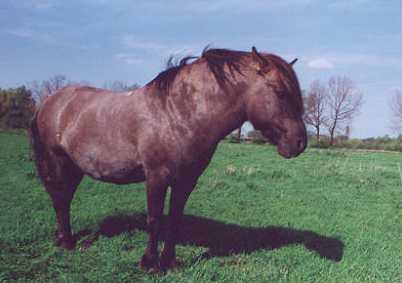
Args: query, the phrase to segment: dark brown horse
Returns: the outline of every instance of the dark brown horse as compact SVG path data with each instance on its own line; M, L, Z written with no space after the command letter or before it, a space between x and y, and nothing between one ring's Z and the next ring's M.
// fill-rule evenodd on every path
M254 47L251 53L221 49L204 50L201 57L187 65L188 58L181 61L179 65L162 72L152 81L142 88L132 91L116 93L91 87L69 86L47 99L37 112L31 126L31 133L37 169L54 207L57 219L56 244L71 250L75 243L71 232L69 210L74 193L84 174L98 180L120 184L146 182L149 242L139 266L146 270L165 270L176 265L175 249L176 239L185 204L199 177L209 163L219 141L248 120L276 146L280 154L287 158L294 157L304 151L306 144L306 130L302 119L303 105L299 84L291 65L278 56L258 53ZM158 255L158 238L166 191L170 185L171 191L169 218L169 230L160 259Z

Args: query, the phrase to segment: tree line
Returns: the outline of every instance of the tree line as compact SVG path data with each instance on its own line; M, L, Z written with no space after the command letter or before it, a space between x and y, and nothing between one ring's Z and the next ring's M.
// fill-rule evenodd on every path
M31 91L24 86L20 87L6 90L0 89L0 128L27 128L31 119L32 115L35 110L35 102L33 99Z
M69 80L63 75L55 75L46 80L40 81L34 81L30 82L25 85L16 88L0 89L0 129L5 129L28 128L33 115L36 109L45 99L64 87L71 85L91 85L86 81L76 82ZM104 82L103 88L115 91L123 91L135 89L141 87L137 84L129 84L123 81L116 80Z
M363 101L363 94L357 88L351 79L347 77L336 76L331 78L326 82L322 82L317 80L312 82L307 90L303 91L305 112L304 117L305 123L317 144L320 144L322 137L328 139L329 146L333 146L337 139L345 140L349 138L351 127L353 120L360 112ZM56 75L46 80L29 82L24 86L15 88L5 89L0 89L0 128L27 128L31 118L36 108L49 96L61 89L69 85L89 85L89 82L74 82L61 75ZM402 94L402 90L396 90L390 102L389 108L393 118L390 127L393 131L402 137ZM122 81L116 80L103 83L103 88L115 91L124 91L138 88L139 84L134 84L130 85ZM258 140L259 143L265 141L260 133L251 130L247 135L248 139ZM241 127L231 136L233 140L241 140Z

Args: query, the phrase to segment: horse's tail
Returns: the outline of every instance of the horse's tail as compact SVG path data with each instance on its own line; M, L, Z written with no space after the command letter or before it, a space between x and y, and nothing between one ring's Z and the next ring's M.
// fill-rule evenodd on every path
M42 172L41 167L43 157L45 149L39 135L38 122L38 110L35 112L30 124L29 136L30 138L32 159L33 159L36 166L37 175L43 182L43 177L41 173Z

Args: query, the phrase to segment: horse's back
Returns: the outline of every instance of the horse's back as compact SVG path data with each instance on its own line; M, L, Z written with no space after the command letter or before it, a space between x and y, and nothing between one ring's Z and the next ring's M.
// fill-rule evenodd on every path
M41 138L48 149L67 155L85 173L97 179L118 183L142 181L144 176L140 159L137 148L137 142L132 133L134 125L125 119L128 115L133 116L126 109L128 103L133 100L127 95L110 92L105 90L88 87L80 87L72 86L63 89L47 99L39 110L37 123Z
M71 119L75 117L82 107L84 107L85 102L83 100L84 96L80 95L83 89L85 93L93 92L91 87L69 86L60 90L54 94L46 98L38 110L37 117L38 130L41 137L46 140L43 142L48 142L55 143L55 137L59 134L63 127L65 125L69 123Z

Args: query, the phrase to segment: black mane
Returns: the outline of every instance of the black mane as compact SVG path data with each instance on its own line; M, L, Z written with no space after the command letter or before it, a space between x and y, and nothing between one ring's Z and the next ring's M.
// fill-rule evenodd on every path
M179 60L177 57L171 56L170 56L167 61L165 70L161 72L151 81L146 85L155 85L159 90L168 92L170 88L170 87L179 71L185 66L187 65L190 60L198 58L199 57L191 56L187 56Z
M240 69L242 57L247 54L247 52L230 50L228 49L209 49L208 46L202 51L202 58L206 59L208 66L220 86L225 89L230 81L224 69L225 65L229 68L230 76L234 77L235 72L242 74Z
M242 74L240 68L240 60L247 52L239 51L235 51L227 49L211 49L207 46L203 51L201 57L206 60L209 69L213 74L217 82L222 88L226 88L230 81L227 74L224 69L225 65L228 66L230 74L233 78L235 72ZM189 56L185 57L180 60L172 56L167 60L166 69L158 74L154 79L146 85L154 85L162 92L168 93L171 85L182 68L187 65L190 60L199 58L194 56Z

